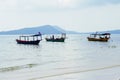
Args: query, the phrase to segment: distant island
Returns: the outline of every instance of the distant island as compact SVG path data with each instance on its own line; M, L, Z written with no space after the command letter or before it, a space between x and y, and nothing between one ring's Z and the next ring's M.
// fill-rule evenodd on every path
M11 35L24 34L33 34L37 32L41 32L43 34L59 34L63 33L72 34L79 34L79 32L72 31L68 31L61 28L57 26L48 25L45 25L41 26L33 27L29 28L25 28L16 30L4 31L0 32L0 35Z
M104 31L102 32L107 32L113 34L120 34L120 29L116 30Z
M100 33L105 33L116 34L120 34L120 29L116 30L112 30L104 31L97 31ZM94 32L89 32L86 34L92 33L96 33Z

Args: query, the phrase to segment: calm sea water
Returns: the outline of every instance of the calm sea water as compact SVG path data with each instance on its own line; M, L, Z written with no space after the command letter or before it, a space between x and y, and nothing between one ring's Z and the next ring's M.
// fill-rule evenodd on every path
M119 80L120 78L120 34L115 34L111 35L111 39L107 42L91 42L87 41L86 37L90 35L85 34L81 34L79 35L67 35L67 39L64 43L54 42L47 42L43 39L40 43L39 45L27 45L17 44L15 40L19 36L17 35L1 35L0 38L0 80ZM45 37L47 36L43 36L43 38Z

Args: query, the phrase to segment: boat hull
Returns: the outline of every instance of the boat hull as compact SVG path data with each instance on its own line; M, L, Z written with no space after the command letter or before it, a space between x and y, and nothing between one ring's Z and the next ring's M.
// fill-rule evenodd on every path
M29 44L38 45L40 41L40 40L31 41L27 41L21 40L16 39L16 42L19 44Z
M96 41L107 42L109 38L93 38L87 37L88 41Z

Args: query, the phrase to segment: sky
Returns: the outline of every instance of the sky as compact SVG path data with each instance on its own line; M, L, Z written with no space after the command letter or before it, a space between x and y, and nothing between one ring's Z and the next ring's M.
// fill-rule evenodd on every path
M110 30L120 29L120 0L0 0L0 31L6 31L10 30L19 29L23 28L40 26L47 25L59 26L60 27L67 30L71 30L81 32L103 31Z

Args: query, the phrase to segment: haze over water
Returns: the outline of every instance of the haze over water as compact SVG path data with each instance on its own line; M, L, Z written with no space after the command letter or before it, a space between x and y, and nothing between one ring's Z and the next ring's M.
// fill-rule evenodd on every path
M19 36L17 35L12 36L6 35L1 35L0 38L0 80L119 80L120 78L120 37L119 39L120 34L113 34L111 35L111 39L107 42L89 42L86 37L90 35L86 34L81 34L79 35L67 35L67 39L64 43L50 42L46 42L44 39L47 36L43 36L43 40L44 41L41 41L39 45L27 45L17 44L15 40Z

